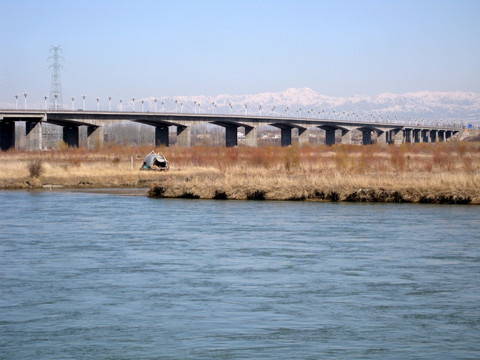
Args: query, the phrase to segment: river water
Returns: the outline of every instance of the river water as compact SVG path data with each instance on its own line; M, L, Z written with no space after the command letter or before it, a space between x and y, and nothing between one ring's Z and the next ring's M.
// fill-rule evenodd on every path
M179 200L78 192L14 192L0 192L0 359L317 359L321 358L390 359L480 359L480 207L439 205Z

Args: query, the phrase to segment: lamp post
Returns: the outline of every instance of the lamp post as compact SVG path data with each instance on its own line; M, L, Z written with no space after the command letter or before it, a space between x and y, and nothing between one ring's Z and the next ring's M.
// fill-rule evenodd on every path
M216 110L216 106L215 102L212 102L213 109L213 113L215 116Z
M259 105L259 116L262 116L262 105Z
M141 102L142 106L141 105L142 112L143 114L144 110L144 101L142 98Z
M85 111L85 103L86 95L82 95L83 103L83 111Z
M132 104L133 112L135 112L135 97L132 97Z
M230 112L230 116L232 113L232 104L233 103L229 102Z
M15 101L15 109L18 110L18 99L19 95L17 94L14 95L16 100Z
M245 106L245 116L249 115L248 114L248 105L247 104L243 105Z
M178 100L175 100L175 112L178 113Z
M285 109L285 117L287 117L289 108L288 105Z
M71 98L72 102L72 111L74 111L74 103L75 97L72 96Z
M123 100L121 99L119 100L120 104L120 110L122 113L123 109Z
M163 99L161 103L162 105L162 112L164 112L164 105L165 101Z
M97 97L96 100L97 103L96 110L99 111L99 104L100 98Z
M276 106L273 106L272 109L273 114L276 115Z
M57 110L57 105L58 95L56 92L54 95L55 100L54 101L54 110Z
M197 112L197 102L198 101L194 100L194 111L195 115Z
M108 96L109 104L109 113L111 110L111 104L112 96Z
M180 105L181 111L179 112L183 113L183 102L180 102Z
M157 104L158 98L154 98L154 111L156 114L157 110Z
M26 111L27 105L27 96L29 94L25 91L23 94L25 98L24 103L24 107Z
M44 100L45 100L44 105L44 109L46 112L47 108L47 102L48 96L44 96Z

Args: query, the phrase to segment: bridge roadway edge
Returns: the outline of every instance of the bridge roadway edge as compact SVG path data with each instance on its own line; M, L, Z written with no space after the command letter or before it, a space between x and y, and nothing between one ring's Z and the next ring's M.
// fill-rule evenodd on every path
M299 145L309 143L309 130L317 127L326 131L326 145L333 145L337 143L336 131L340 131L341 144L350 144L352 131L357 130L362 131L362 144L372 144L371 136L373 131L377 133L377 141L381 143L427 142L446 141L462 129L443 126L412 126L412 124L360 122L337 120L284 117L232 115L218 114L145 113L135 112L68 111L56 110L0 110L0 147L3 151L15 146L15 122L23 120L26 124L26 150L41 150L43 145L41 137L43 122L63 126L63 140L70 146L79 146L79 126L87 126L87 147L92 148L103 145L104 126L124 122L134 122L146 124L155 127L155 145L169 146L168 128L175 125L177 129L177 145L187 147L191 146L191 127L203 123L210 123L224 127L226 132L226 146L234 146L238 145L237 132L239 127L245 128L246 144L253 147L257 146L257 128L263 125L268 125L279 128L281 132L281 146L289 146L292 142L292 129L298 129Z

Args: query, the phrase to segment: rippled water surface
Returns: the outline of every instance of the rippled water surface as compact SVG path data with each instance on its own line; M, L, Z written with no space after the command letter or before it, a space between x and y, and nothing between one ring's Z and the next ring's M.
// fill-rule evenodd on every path
M284 202L161 200L96 193L0 192L0 359L66 359L70 358L123 359L270 359L364 358L479 359L480 354L480 206L449 206Z

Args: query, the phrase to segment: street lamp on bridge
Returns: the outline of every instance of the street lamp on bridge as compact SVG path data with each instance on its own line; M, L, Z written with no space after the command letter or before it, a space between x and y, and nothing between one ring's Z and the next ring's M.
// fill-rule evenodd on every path
M112 96L108 96L109 104L109 113L111 110L111 104Z
M135 112L135 97L132 97L132 102L133 106L132 104L133 112Z
M23 94L25 98L24 103L24 107L26 111L27 105L27 96L29 94L25 91Z
M18 110L18 99L19 95L17 94L14 95L16 100L15 103L15 109Z
M71 108L73 112L74 110L74 103L75 97L72 96L71 98L72 102L72 108Z
M119 100L120 106L120 111L123 111L123 99L121 99Z
M100 98L97 97L96 100L97 103L96 110L99 111L99 104Z
M144 101L142 98L141 102L142 106L141 107L142 110L141 110L143 114L144 110Z
M44 96L44 100L45 100L44 105L44 109L46 112L47 108L47 102L48 96Z
M154 111L156 114L157 110L157 104L158 98L154 98Z
M82 95L83 103L83 111L85 111L85 103L86 95Z

